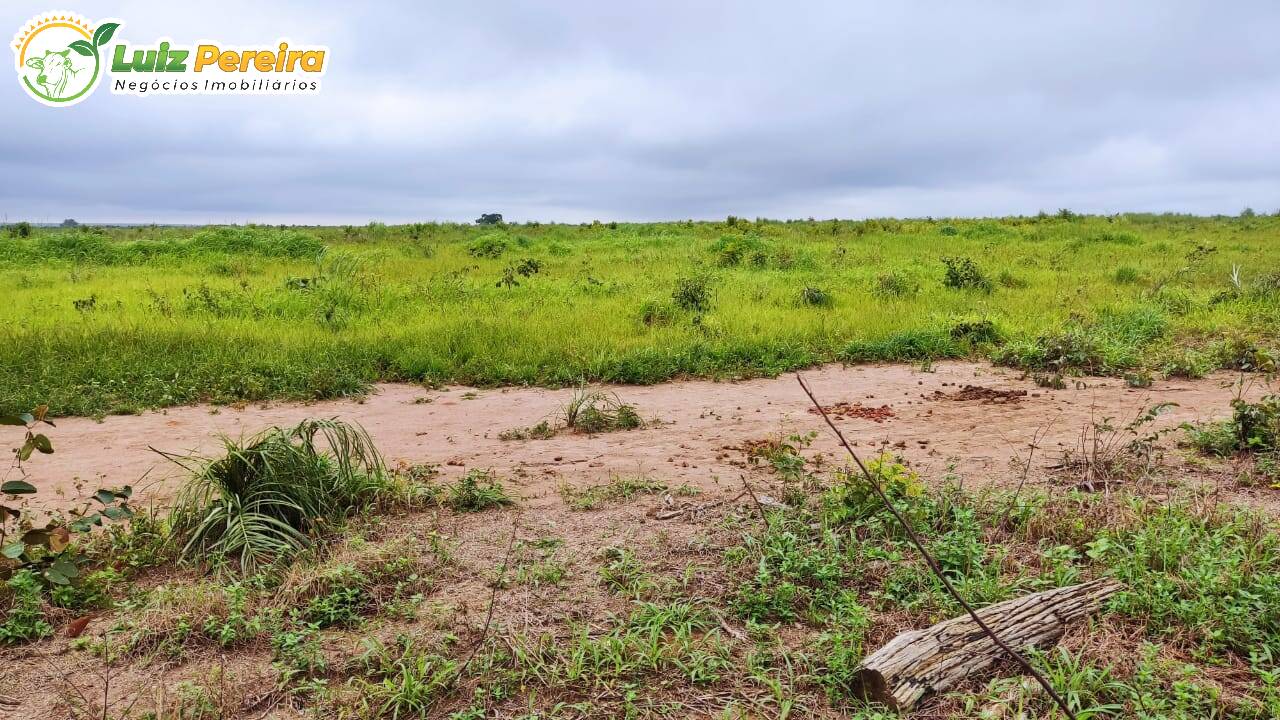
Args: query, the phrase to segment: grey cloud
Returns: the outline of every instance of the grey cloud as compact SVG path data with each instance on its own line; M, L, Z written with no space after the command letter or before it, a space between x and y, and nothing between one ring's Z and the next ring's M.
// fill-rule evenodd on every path
M1049 210L1234 212L1248 204L1265 211L1280 208L1280 44L1266 34L1280 22L1280 6L1266 2L1006 3L712 3L512 3L338 3L226 4L197 10L158 3L83 3L81 13L125 19L124 37L142 42L162 33L184 42L211 37L230 43L269 42L282 35L331 46L332 62L320 97L119 97L103 90L73 110L46 109L26 99L13 81L0 89L1 211L34 219L345 222L466 219L491 208L516 219L577 220L749 216L975 215ZM7 6L0 13L0 29L17 26L29 13Z

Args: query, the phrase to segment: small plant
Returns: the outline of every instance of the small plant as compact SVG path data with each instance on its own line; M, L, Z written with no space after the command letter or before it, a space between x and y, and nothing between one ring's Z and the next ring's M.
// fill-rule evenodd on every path
M912 296L919 292L919 283L902 271L891 271L877 276L873 290L874 295L886 298L902 298Z
M973 260L967 257L943 257L941 260L945 267L945 272L943 284L947 288L963 290L970 289L989 293L992 289L992 284Z
M45 620L42 605L42 585L37 575L31 571L23 569L15 573L6 583L13 594L13 603L0 627L0 642L12 644L43 638L52 634L52 626Z
M576 389L572 397L563 409L564 425L576 432L590 434L636 429L645 425L634 407L621 401L617 396L590 390L584 386Z
M1190 435L1191 444L1204 454L1227 456L1240 452L1267 453L1280 450L1280 395L1268 395L1253 403L1247 401L1240 397L1233 399L1232 406L1233 413L1230 419L1193 426L1185 426Z
M1131 266L1123 265L1116 268L1112 275L1112 280L1117 284L1125 285L1137 283L1140 279L1140 275L1137 269Z
M313 545L323 530L341 521L350 511L373 503L388 485L383 461L366 432L361 427L336 420L307 420L289 429L273 428L245 441L224 440L226 454L218 459L166 456L195 474L181 492L172 518L173 533L186 540L181 553L185 559L235 559L243 570L250 572L265 562L288 558Z
M1002 339L1002 335L992 320L978 320L962 321L953 325L950 331L950 335L953 339L966 341L972 344L999 344Z
M544 420L532 426L520 428L514 428L502 431L499 435L499 439L509 441L516 440L549 439L555 436L558 431L548 421Z
M526 278L539 273L542 269L543 265L540 260L533 258L523 258L515 267L515 272L519 275Z
M1011 289L1024 289L1030 286L1030 283L1025 279L1015 275L1007 270L1003 270L998 274L997 282L1003 287Z
M646 326L664 326L671 325L677 319L677 309L672 303L649 300L640 305L640 321Z
M502 256L508 248L508 243L504 235L500 233L491 233L482 236L468 246L467 250L470 255L477 258L495 259Z
M14 224L9 227L9 234L14 237L21 238L29 238L32 234L32 226L30 222L26 221L21 221Z
M812 286L805 286L800 293L800 304L813 307L831 307L833 304L833 298L828 292L820 288Z
M1127 386L1131 388L1148 388L1152 386L1154 382L1153 376L1150 371L1142 370L1138 370L1124 374L1124 379Z
M1160 403L1140 411L1124 426L1114 424L1111 417L1093 420L1082 429L1075 448L1065 451L1059 465L1078 482L1075 488L1088 492L1111 489L1115 485L1140 479L1148 475L1160 461L1156 444L1159 438L1174 429L1152 430L1151 426L1160 415L1177 404L1171 403Z
M560 486L560 494L571 509L582 511L595 509L605 502L617 502L629 500L638 495L651 495L667 490L665 485L650 478L642 476L614 476L609 483L580 489L569 485Z
M494 472L487 470L472 469L450 487L444 505L457 512L478 512L512 505L514 501L504 488Z
M599 571L601 581L605 586L614 592L634 598L643 597L656 589L656 584L646 571L643 564L630 549L619 547L608 547L603 552L605 562Z
M692 275L678 279L672 295L673 300L679 308L691 312L705 313L711 309L712 302L711 279L706 275Z

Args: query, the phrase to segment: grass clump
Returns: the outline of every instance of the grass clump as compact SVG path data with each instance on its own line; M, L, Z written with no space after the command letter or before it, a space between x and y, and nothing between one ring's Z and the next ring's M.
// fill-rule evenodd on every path
M536 424L528 427L513 428L502 431L499 435L499 439L508 441L515 440L549 439L555 436L558 430L547 421L543 420Z
M592 434L641 428L644 424L634 406L623 402L615 395L579 387L563 409L563 417L565 426L573 431L586 434Z
M469 471L449 488L443 504L457 512L480 512L491 509L505 507L514 504L514 500L506 491L496 474L490 470L473 469Z
M640 495L653 495L667 490L665 484L643 476L614 476L608 483L580 489L569 485L560 486L560 494L571 509L581 511L596 509L605 502L623 502Z
M898 270L879 274L876 278L872 290L875 295L884 298L904 298L916 295L920 290L919 283L906 273Z
M350 512L374 503L387 485L382 459L365 431L357 425L335 420L309 420L290 428L273 428L245 441L224 440L226 455L216 459L172 458L195 473L182 490L171 520L174 535L185 541L180 555L186 560L232 560L248 573L267 563L287 559L312 546L325 531L341 523Z
M816 286L805 286L801 291L799 300L801 305L815 307L830 307L835 303L830 293Z

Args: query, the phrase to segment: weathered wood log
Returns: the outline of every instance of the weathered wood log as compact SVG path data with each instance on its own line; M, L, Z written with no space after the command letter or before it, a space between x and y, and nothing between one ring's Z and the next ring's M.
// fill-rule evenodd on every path
M858 670L853 690L865 698L901 711L909 710L927 694L944 691L964 679L989 667L1007 656L966 614L923 629L904 632L864 659ZM976 611L978 615L1009 647L1019 650L1056 641L1071 623L1096 611L1104 601L1123 586L1109 579L1050 590L1005 601Z

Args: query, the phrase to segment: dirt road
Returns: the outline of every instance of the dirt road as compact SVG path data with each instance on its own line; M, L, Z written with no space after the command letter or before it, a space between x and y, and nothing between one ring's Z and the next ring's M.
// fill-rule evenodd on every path
M28 467L45 503L66 503L78 483L86 488L135 484L142 502L170 500L182 479L181 470L151 450L216 452L220 435L239 436L310 417L339 417L365 426L391 463L438 463L447 477L472 468L491 468L511 477L511 485L530 501L550 495L560 483L593 484L607 480L611 474L644 474L673 485L686 483L709 490L741 482L744 442L785 434L825 430L791 374L777 378L734 382L684 381L652 386L607 388L652 421L645 429L591 436L563 433L547 440L503 441L501 431L554 419L573 391L529 388L428 390L414 385L383 384L365 399L236 408L204 406L175 408L133 416L62 419L51 433L57 453L33 459ZM951 468L967 483L1003 482L1021 474L1010 462L1026 456L1033 434L1044 429L1040 458L1052 458L1074 443L1090 418L1114 417L1122 424L1153 402L1178 403L1158 421L1161 427L1228 414L1235 377L1225 374L1199 380L1167 380L1137 391L1116 378L1087 378L1065 390L1042 389L1015 371L976 363L948 362L924 371L909 365L824 366L803 373L822 401L830 406L842 403L837 421L850 438L869 451L886 446L910 460L926 477L939 478ZM837 446L826 432L821 431L810 452L833 454ZM1025 391L1025 395L1003 396L987 391Z

